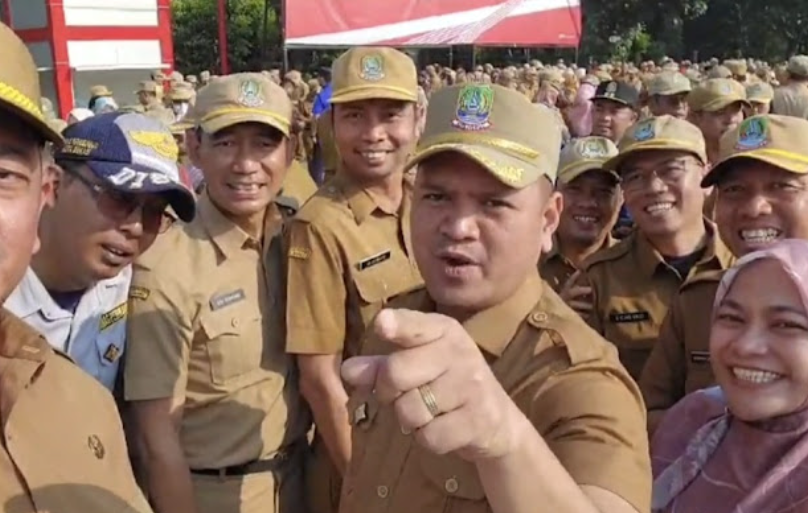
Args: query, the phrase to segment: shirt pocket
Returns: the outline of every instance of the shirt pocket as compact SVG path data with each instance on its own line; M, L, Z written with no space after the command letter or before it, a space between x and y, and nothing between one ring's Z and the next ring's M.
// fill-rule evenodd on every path
M472 464L455 455L436 455L420 447L416 449L420 471L431 489L431 493L435 493L442 497L444 512L482 513L490 511L483 486L478 476L476 467Z
M214 384L225 385L245 376L261 368L263 345L262 322L260 315L247 309L225 309L219 312L213 312L199 320L206 337L205 347L210 367L211 380Z
M391 293L387 282L382 273L372 273L368 274L356 273L353 279L360 301L360 310L363 323L366 327L385 305Z

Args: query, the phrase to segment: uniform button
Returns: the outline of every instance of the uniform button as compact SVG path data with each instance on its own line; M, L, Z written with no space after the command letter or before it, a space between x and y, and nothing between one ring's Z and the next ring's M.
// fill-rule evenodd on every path
M532 319L534 322L543 323L547 321L548 317L546 313L542 312L536 312L531 315Z
M445 485L445 489L448 493L453 494L457 492L459 488L459 484L457 480L454 478L450 478L446 480Z
M231 324L233 328L238 328L240 324L240 322L238 318L234 318L231 320Z
M387 487L383 485L377 487L377 494L380 498L384 499L388 497L389 491L388 487Z

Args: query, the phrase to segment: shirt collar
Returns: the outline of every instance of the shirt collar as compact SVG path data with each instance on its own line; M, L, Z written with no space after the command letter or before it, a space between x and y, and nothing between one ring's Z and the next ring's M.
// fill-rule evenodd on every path
M704 223L707 236L706 247L704 253L697 263L693 267L694 270L706 263L716 259L720 262L722 268L731 264L733 257L721 240L717 233L715 224L705 218ZM665 261L662 255L655 249L651 243L638 229L632 235L635 239L639 262L640 267L644 275L651 277L656 271L661 264L666 265Z
M247 242L253 239L234 223L225 216L211 200L207 192L204 192L201 196L198 202L198 215L203 226L221 253L227 258L231 258L241 250Z
M522 324L541 299L543 294L543 283L538 272L530 274L514 293L503 302L485 310L477 313L462 323L464 329L481 349L496 357L501 357ZM436 305L432 299L425 295L424 311L435 311Z

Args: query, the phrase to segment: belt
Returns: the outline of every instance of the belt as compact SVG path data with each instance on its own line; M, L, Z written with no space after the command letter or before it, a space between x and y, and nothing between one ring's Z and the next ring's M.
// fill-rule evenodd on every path
M285 463L287 463L303 444L297 443L279 450L274 457L264 460L257 460L243 464L230 466L219 469L191 469L190 473L198 475L222 477L243 476L259 473L278 471Z

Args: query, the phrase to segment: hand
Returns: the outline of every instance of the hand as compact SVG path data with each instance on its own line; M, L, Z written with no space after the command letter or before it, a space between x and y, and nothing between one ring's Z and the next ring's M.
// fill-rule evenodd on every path
M378 315L372 327L376 335L398 347L391 355L352 358L343 363L342 378L354 388L371 388L381 404L392 404L403 432L413 433L417 441L429 450L440 455L453 452L470 461L499 457L507 454L516 443L513 426L520 423L514 422L521 414L496 379L476 344L458 322L446 316L413 311L387 309ZM434 403L432 413L427 405L430 393Z
M592 294L592 286L578 284L583 281L580 277L584 274L580 270L571 275L560 291L559 295L571 308L580 314L585 316L590 314L594 308Z

